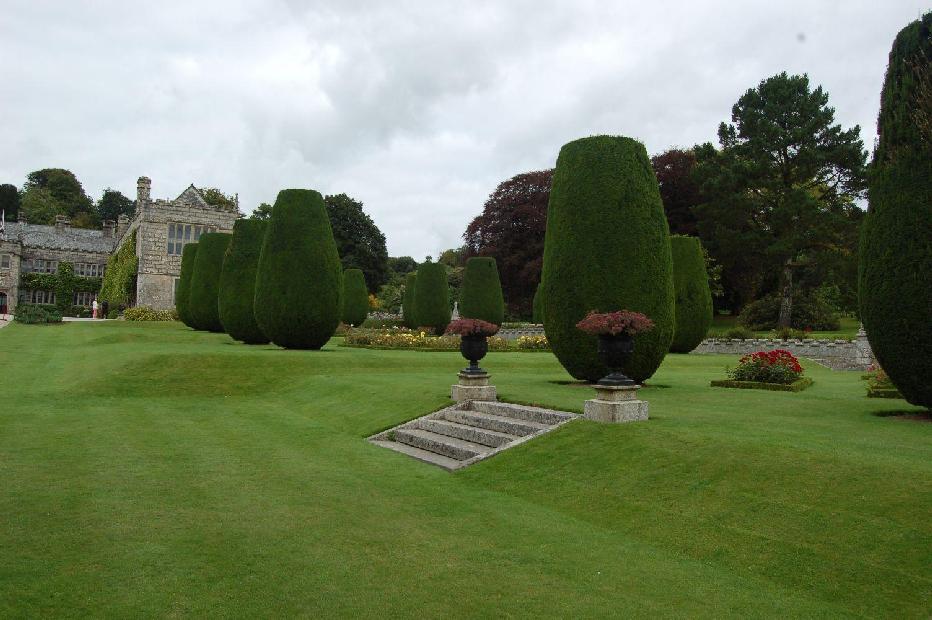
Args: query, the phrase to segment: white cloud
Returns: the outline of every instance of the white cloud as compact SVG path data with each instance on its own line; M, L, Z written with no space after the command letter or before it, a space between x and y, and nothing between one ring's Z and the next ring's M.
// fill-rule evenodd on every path
M914 0L830 2L689 2L667 3L599 2L289 2L245 1L130 3L70 3L25 1L8 2L0 20L0 98L5 141L0 153L0 181L21 184L28 171L53 165L73 169L93 196L109 185L132 195L139 174L152 176L155 196L172 196L192 182L239 193L244 209L272 199L283 187L310 187L357 196L386 234L391 254L420 257L460 243L460 234L498 182L518 172L552 166L561 144L585 134L614 133L639 137L652 153L711 139L740 93L779 71L804 72L828 90L841 124L860 124L866 145L871 145L886 57L896 32L924 8Z

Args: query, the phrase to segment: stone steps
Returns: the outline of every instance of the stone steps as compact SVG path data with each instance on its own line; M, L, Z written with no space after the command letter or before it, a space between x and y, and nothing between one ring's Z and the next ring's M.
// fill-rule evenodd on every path
M547 432L578 417L574 414L533 407L498 402L473 400L454 405L370 437L370 441L376 445L392 449L422 461L436 465L450 471L464 467Z

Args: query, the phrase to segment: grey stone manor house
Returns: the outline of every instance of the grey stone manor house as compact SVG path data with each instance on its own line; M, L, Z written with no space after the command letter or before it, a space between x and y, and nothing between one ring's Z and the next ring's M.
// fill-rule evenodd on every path
M71 262L77 276L104 276L109 257L126 243L135 240L135 254L138 259L136 282L136 305L165 309L174 308L176 287L179 275L182 250L185 244L197 241L204 232L231 232L235 220L239 217L238 204L231 207L209 205L193 183L174 200L150 199L151 181L148 177L139 177L134 215L132 219L122 214L117 222L104 221L100 230L73 228L67 219L59 216L54 226L30 224L26 221L8 222L0 236L0 314L12 314L18 303L56 303L55 292L51 290L33 290L22 285L22 273L56 273L60 262ZM90 306L95 294L87 291L75 291L73 305Z

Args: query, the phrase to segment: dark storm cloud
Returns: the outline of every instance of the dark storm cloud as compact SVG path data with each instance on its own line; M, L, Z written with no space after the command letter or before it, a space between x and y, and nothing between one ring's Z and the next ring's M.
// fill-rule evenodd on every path
M651 153L710 140L738 96L764 78L782 71L805 73L827 89L842 125L860 124L866 144L871 145L886 56L895 33L923 9L916 1L792 2L569 3L513 2L245 2L75 3L9 2L0 18L0 96L5 140L0 157L0 181L20 185L29 170L52 166L72 168L95 197L108 185L132 194L137 175L150 175L157 197L173 196L191 182L239 193L244 210L273 199L282 187L313 187L325 192L346 192L360 199L388 237L390 253L423 256L460 243L462 230L498 182L518 172L552 166L561 144L592 133L620 133L642 139Z

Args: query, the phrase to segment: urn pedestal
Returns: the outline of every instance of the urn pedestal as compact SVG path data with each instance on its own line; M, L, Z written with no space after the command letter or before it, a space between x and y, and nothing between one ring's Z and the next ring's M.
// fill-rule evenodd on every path
M594 384L597 394L597 398L584 401L584 417L594 421L608 423L619 423L648 420L648 403L637 398L637 391L641 386L636 384L630 385L610 385Z
M460 350L463 357L469 361L469 366L458 373L459 382L451 387L451 398L458 403L471 400L486 401L497 401L496 387L489 384L489 374L477 364L485 356L488 350L487 336L481 335L468 335L461 338Z
M451 386L451 398L458 403L471 400L484 401L497 401L497 394L495 386L489 384L490 375L487 373L478 374L461 371L458 374L459 382Z

